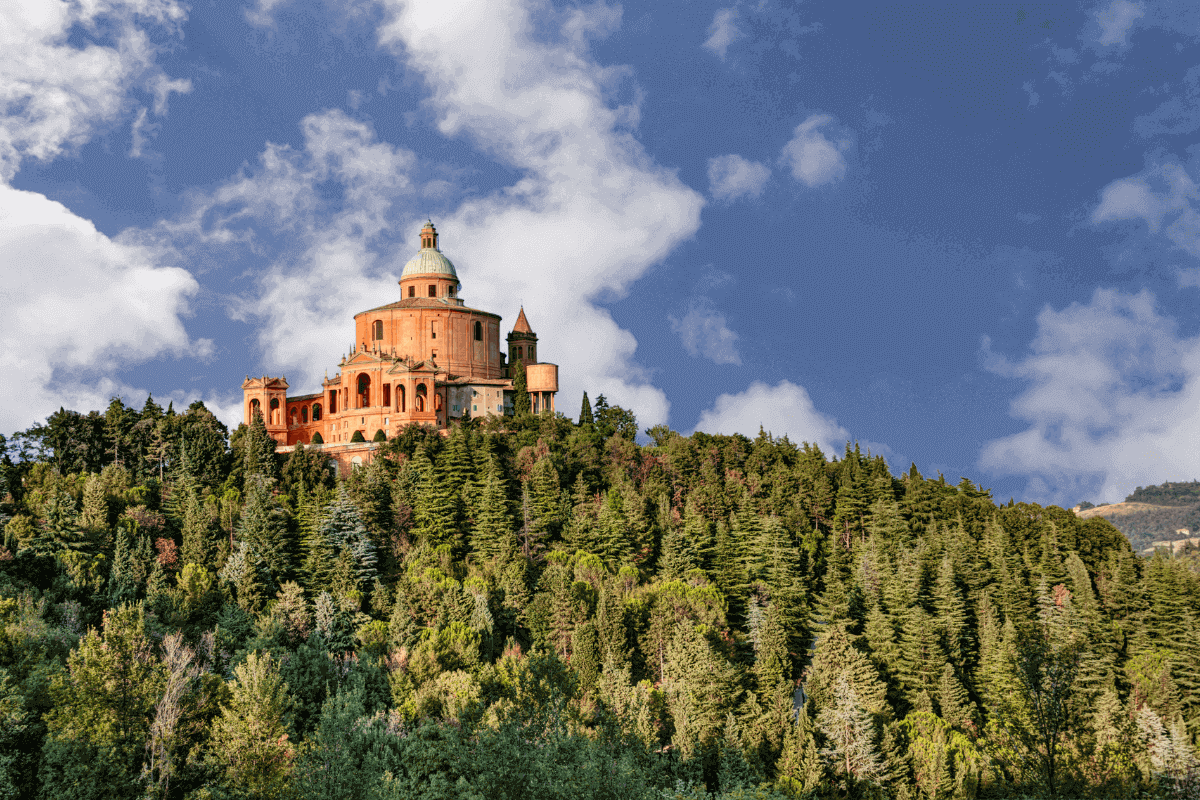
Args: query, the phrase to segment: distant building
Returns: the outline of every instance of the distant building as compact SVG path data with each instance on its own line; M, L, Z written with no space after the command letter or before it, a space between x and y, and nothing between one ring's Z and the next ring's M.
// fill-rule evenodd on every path
M558 365L537 361L538 340L522 308L501 352L501 316L464 305L454 265L438 248L438 232L431 221L420 232L421 249L404 267L400 281L400 300L355 315L354 343L338 365L339 373L324 380L320 393L289 397L286 378L249 378L242 384L246 424L261 412L268 431L286 453L297 444L312 445L315 435L343 470L369 461L377 432L391 439L404 426L415 423L447 429L455 418L512 414L513 385L510 366L520 360L524 365L533 411L554 410L558 381ZM357 432L364 442L351 442Z

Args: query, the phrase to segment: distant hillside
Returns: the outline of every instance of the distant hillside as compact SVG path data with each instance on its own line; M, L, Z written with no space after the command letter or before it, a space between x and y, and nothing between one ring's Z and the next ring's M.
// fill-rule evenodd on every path
M1200 481L1194 480L1190 482L1165 483L1160 486L1139 487L1126 498L1126 503L1140 503L1164 506L1191 506L1200 504Z
M1080 518L1103 517L1122 532L1130 541L1135 552L1143 552L1152 547L1152 543L1158 541L1171 541L1200 534L1200 501L1186 505L1125 501L1127 502L1083 509L1076 512ZM1189 487L1193 484L1168 484L1168 486ZM1139 488L1134 494L1149 491ZM1150 490L1158 490L1164 487L1150 487ZM1188 533L1176 533L1186 529Z

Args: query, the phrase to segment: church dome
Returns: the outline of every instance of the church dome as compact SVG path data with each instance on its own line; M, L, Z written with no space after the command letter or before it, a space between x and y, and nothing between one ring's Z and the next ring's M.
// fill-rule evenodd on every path
M401 279L429 274L436 274L451 278L457 279L456 271L451 261L438 250L430 249L423 249L406 264L401 275Z
M405 266L402 272L401 279L423 275L439 275L457 280L456 270L451 261L437 249L437 233L431 221L426 223L421 233L421 239L422 249Z

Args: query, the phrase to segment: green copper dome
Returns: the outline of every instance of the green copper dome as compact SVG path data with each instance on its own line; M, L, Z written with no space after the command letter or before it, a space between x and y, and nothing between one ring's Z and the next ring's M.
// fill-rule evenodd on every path
M439 275L457 280L457 275L453 264L439 250L437 244L438 235L434 225L430 219L424 226L420 233L421 249L416 256L407 263L401 275L401 279L423 275Z

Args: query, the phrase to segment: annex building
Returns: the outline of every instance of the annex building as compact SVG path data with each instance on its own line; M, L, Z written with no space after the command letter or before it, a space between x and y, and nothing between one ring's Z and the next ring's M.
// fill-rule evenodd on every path
M319 393L289 397L286 377L248 378L243 383L245 423L261 412L268 431L285 452L298 444L320 444L344 469L368 461L378 431L390 438L408 424L428 424L446 430L456 418L511 414L513 399L512 364L523 362L533 411L554 410L558 381L558 365L537 360L538 338L532 330L522 307L501 348L501 315L465 306L454 264L439 250L437 230L430 220L420 232L421 249L404 267L400 281L400 300L355 314L353 346L338 364L338 374L326 378ZM353 442L356 432L365 441Z

